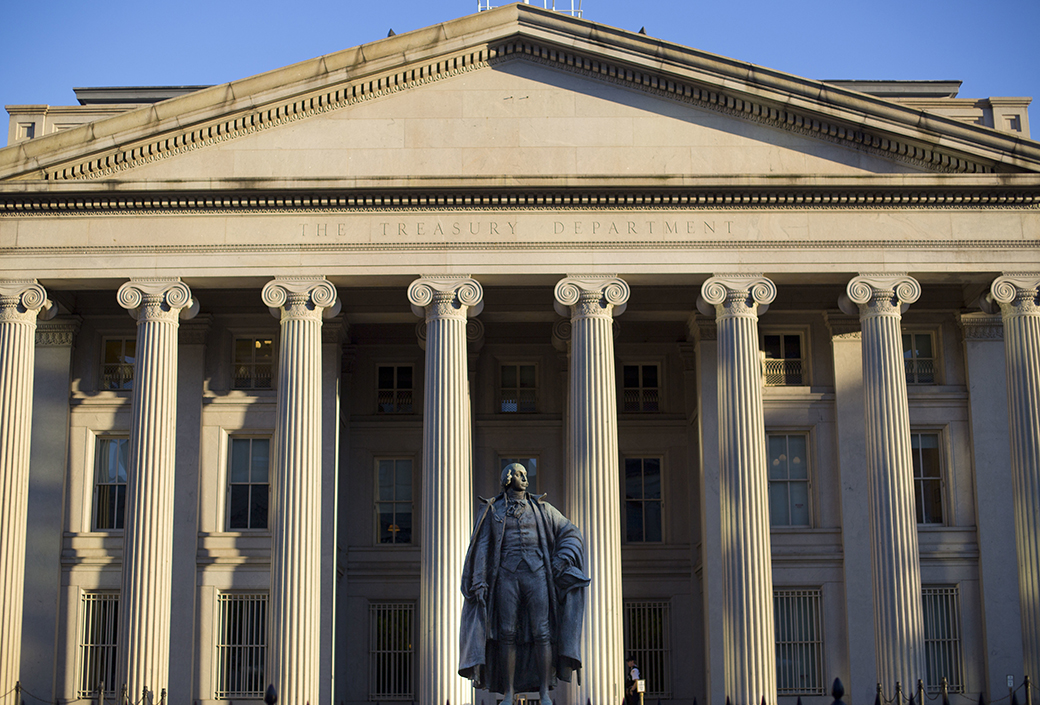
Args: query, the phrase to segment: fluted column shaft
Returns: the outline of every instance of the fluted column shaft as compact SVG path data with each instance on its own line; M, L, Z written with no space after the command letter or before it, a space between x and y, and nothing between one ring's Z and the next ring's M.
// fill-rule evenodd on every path
M0 685L0 695L12 690L19 679L21 655L23 599L33 387L36 322L41 311L49 308L45 290L35 281L0 281L0 596Z
M1023 641L1024 673L1034 679L1040 677L1040 297L1040 273L1007 274L994 281L991 287L991 296L1000 306L1003 320L1007 378L1008 410L1012 473L1014 478L1015 500L1014 504Z
M727 697L736 705L757 705L764 697L768 703L776 703L775 651L767 463L757 322L760 307L774 300L776 288L770 280L757 276L714 276L703 283L700 297L716 310L718 366L719 475L722 533L724 640Z
M425 367L420 548L420 570L419 701L421 705L464 705L472 702L472 686L458 674L460 620L463 604L459 583L472 526L473 493L471 412L469 399L466 318L478 315L482 307L482 290L478 282L465 277L423 278L413 281L407 292L414 313L426 319Z
M863 375L874 594L875 644L879 682L890 697L899 682L907 693L925 676L924 659L922 596L906 380L900 331L901 307L917 301L921 288L915 280L904 275L867 275L856 276L847 286L847 298L858 307L862 332Z
M321 624L320 597L322 516L321 507L322 420L321 415L321 330L323 316L336 315L339 304L335 287L323 278L277 278L264 285L262 300L281 321L277 382L277 403L270 525L272 535L268 646L266 679L276 687L280 704L289 705L316 705L319 701L320 646Z
M572 684L572 703L618 704L623 696L623 624L621 578L621 539L617 411L612 317L623 313L630 291L626 282L615 278L570 276L560 281L555 288L556 311L571 319L568 428L567 515L584 536L586 552L586 572L592 581L586 591L585 619L581 642L583 669L580 688Z
M118 646L119 650L119 678L132 701L139 700L147 689L147 702L158 701L168 684L170 650L171 568L173 549L173 513L176 437L178 327L180 317L193 315L195 308L188 286L177 280L131 280L120 287L116 298L137 320L137 339L130 430Z

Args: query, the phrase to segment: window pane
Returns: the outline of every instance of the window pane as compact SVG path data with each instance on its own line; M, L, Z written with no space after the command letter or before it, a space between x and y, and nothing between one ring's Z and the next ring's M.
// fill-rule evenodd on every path
M251 439L243 439L238 438L232 439L231 454L230 482L234 483L249 483L250 461L250 449Z
M630 499L639 499L643 497L642 478L642 463L641 459L625 459L625 487L626 497Z
M931 334L915 334L913 337L916 348L916 356L920 358L933 358Z
M525 388L536 388L536 368L532 365L524 365L519 367L520 380L520 387Z
M643 525L643 503L636 501L630 501L626 503L626 513L627 541L632 542L640 542L644 541Z
M249 515L250 489L249 485L232 485L229 489L229 518L228 525L230 529L245 529L249 528Z
M788 475L787 459L787 436L769 436L768 440L769 448L769 453L768 472L770 480L786 479Z
M410 390L413 386L412 374L413 370L410 366L401 366L396 368L397 372L397 388Z
M406 544L411 543L412 537L412 517L410 504L398 503L396 507L395 517L397 528L395 543Z
M378 389L394 389L394 368L387 366L380 366L377 371L378 377Z
M105 345L104 360L105 364L114 364L124 362L123 351L123 340L106 340Z
M252 439L252 482L257 483L267 483L269 470L269 451L270 443L268 439Z
M248 363L252 362L253 358L254 340L250 338L236 338L234 342L234 354L236 363Z
M658 381L657 376L658 369L656 365L646 365L642 367L643 378L642 381L642 386L648 388L658 388Z
M786 335L784 338L784 359L799 359L802 357L801 350L801 339L799 335Z
M251 485L250 527L256 529L264 529L268 528L267 518L268 516L269 486L266 484Z
M775 482L770 484L769 490L770 506L770 521L771 525L780 526L786 526L791 524L789 509L788 482Z
M789 478L807 479L806 444L806 440L805 436L792 435L787 437L789 457L787 463Z
M392 460L380 460L378 466L378 498L381 500L393 500L394 480L394 464Z
M660 499L661 493L660 460L656 458L648 458L643 460L643 474L644 480L643 485L644 497L648 499Z
M658 501L644 502L645 520L644 532L645 530L645 541L650 542L658 542L662 541L662 504Z
M941 483L937 480L925 480L917 483L922 494L922 514L919 518L919 523L943 523L942 508Z
M96 490L95 524L98 529L115 529L115 505L116 501L115 492L116 487L113 485L99 485Z
M790 524L796 526L809 526L809 518L808 483L804 482L788 482L790 497Z
M913 351L912 336L909 334L902 334L902 346L905 359L909 359L913 357Z
M389 503L380 503L377 507L379 526L379 541L382 543L394 543L397 528L394 522L393 504Z
M396 470L395 499L401 501L411 501L412 497L412 461L406 459L396 461Z
M783 355L782 356L781 335L763 335L763 348L767 358L776 359L782 359Z
M626 388L635 388L639 387L639 367L634 365L627 365L623 367L623 386Z
M259 362L270 363L273 357L273 340L269 339L257 339L255 342L255 360Z
M516 366L511 365L501 366L501 386L504 388L517 388L517 373Z
M126 483L128 475L128 463L129 439L116 439L110 442L117 447L116 458L116 468L115 481L119 483Z

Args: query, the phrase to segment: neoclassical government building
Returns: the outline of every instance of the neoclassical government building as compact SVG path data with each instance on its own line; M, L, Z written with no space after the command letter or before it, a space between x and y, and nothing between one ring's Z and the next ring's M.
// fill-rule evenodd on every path
M10 106L9 144L0 155L0 704L126 699L184 705L258 701L271 682L285 705L494 704L457 675L461 568L480 498L494 496L505 463L525 463L534 488L582 529L589 572L581 680L555 690L560 705L620 703L625 654L636 657L651 701L687 705L828 703L830 683L840 676L852 705L903 695L949 693L954 704L1002 698L1040 670L1040 144L1028 138L1027 98L958 99L956 82L817 82L534 7L513 4L215 87L78 91L80 107Z

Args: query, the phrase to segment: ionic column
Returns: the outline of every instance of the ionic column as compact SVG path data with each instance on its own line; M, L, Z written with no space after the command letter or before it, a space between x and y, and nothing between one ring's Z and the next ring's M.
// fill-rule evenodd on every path
M29 477L35 332L38 317L53 310L43 287L34 281L0 280L0 596L0 675L0 695L11 692L19 678L21 654L24 574Z
M890 698L898 682L907 693L914 688L918 679L925 677L923 631L922 594L916 520L906 376L902 350L900 324L902 308L919 299L920 287L917 281L907 275L865 274L851 279L846 290L847 298L858 310L862 332L863 379L866 434L866 460L869 491L874 599L875 647L879 681ZM847 301L842 301L842 308L852 313Z
M1023 641L1024 673L1034 679L1040 677L1040 411L1040 297L1040 273L1006 274L996 279L991 286L990 296L999 304L1003 318L1012 473L1014 480L1014 505Z
M585 618L581 641L583 667L580 688L572 684L572 702L608 705L621 702L623 695L623 635L621 577L621 537L616 390L612 319L624 311L630 292L626 281L601 276L568 276L555 285L555 311L571 320L568 408L567 516L583 533L586 553L586 573L592 580L586 591Z
M126 686L131 701L137 701L148 691L146 702L158 701L168 686L172 577L174 480L175 474L178 338L179 318L191 318L198 310L187 285L176 279L132 280L122 285L117 293L118 302L137 320L137 340L131 416L119 629L119 682Z
M288 705L316 705L320 697L321 638L322 460L322 318L338 314L339 304L335 287L323 278L285 278L272 279L262 289L262 300L281 321L277 384L277 403L270 525L272 535L266 680L276 686L279 702Z
M459 584L472 527L473 486L472 481L472 440L467 368L467 318L477 316L483 308L481 284L467 277L424 277L412 282L407 291L414 314L425 318L426 327L420 549L420 570L419 701L421 705L465 705L473 701L471 685L458 675L460 618L463 605Z
M702 286L700 298L714 309L717 328L717 376L719 447L719 490L721 506L723 589L723 632L726 693L735 705L757 705L764 697L768 703L776 703L775 653L768 489L768 476L757 321L759 312L775 298L776 288L770 280L757 275L726 275L710 277Z

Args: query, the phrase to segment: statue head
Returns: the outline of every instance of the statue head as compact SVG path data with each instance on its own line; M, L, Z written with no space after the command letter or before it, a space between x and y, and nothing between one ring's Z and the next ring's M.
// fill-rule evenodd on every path
M506 489L511 488L521 490L526 490L528 485L527 478L527 469L521 464L517 463L513 463L504 468L501 475L501 486ZM522 478L522 483L518 482L518 478ZM522 487L515 486L515 484L522 484Z

